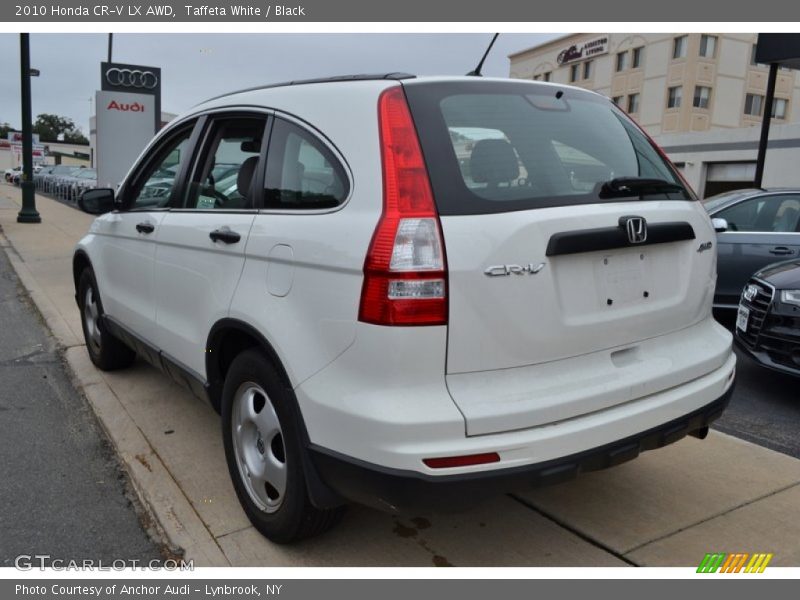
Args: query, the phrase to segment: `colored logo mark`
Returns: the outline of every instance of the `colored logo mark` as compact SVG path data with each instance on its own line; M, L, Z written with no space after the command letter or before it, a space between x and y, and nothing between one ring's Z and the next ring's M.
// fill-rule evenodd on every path
M773 553L756 553L752 554L744 553L707 553L697 569L696 573L763 573L773 557Z

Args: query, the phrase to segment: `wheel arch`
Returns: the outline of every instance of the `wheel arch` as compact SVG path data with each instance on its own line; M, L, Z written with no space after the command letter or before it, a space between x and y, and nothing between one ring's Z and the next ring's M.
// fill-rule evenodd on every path
M230 318L225 318L216 322L211 329L207 339L205 365L209 399L216 411L220 412L221 397L225 376L234 358L243 351L250 348L257 348L263 351L278 371L284 383L288 388L292 388L291 381L281 359L272 345L263 334L251 325L241 320Z
M262 333L248 323L232 318L224 318L214 324L209 334L206 349L206 385L208 398L215 410L220 414L223 385L226 373L236 356L247 349L256 348L264 352L268 359L275 367L284 384L293 396L293 386L281 359L272 345ZM302 454L303 470L310 499L313 505L320 509L335 508L346 502L322 480L309 454L310 440L301 409L295 401L292 408L300 428L303 450Z
M73 255L72 263L73 279L76 302L78 302L78 288L81 275L86 268L94 269L86 251L82 249L77 249Z

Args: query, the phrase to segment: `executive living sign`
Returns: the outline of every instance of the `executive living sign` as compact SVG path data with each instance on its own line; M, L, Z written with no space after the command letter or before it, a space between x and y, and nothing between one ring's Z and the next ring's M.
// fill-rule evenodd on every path
M584 60L596 56L608 53L609 49L609 36L605 34L578 44L574 44L564 49L558 54L557 61L559 65L563 65L580 60Z

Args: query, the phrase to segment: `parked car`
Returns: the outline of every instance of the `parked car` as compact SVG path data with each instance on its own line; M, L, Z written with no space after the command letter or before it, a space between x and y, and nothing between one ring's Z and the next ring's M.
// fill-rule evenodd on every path
M96 170L89 168L83 168L65 181L66 190L65 199L75 202L78 198L85 190L95 188L97 184L96 176Z
M45 178L55 167L53 164L48 166L43 166L39 171L35 173L33 179L35 187L37 191L43 191Z
M61 164L53 167L43 178L43 183L42 190L46 193L53 195L58 195L59 187L62 179L67 176L71 176L79 167L71 165L65 165Z
M744 189L720 194L705 201L704 206L714 221L717 234L718 275L713 306L723 319L732 321L736 314L742 289L755 272L774 262L800 256L800 189Z
M736 342L752 358L765 367L800 377L800 260L792 260L774 264L754 274L742 292L736 320Z
M702 437L731 397L735 367L731 334L710 316L716 254L697 251L715 240L710 218L674 168L636 123L604 96L566 85L474 77L423 78L394 74L268 86L212 99L171 122L145 150L119 188L85 191L80 207L99 216L76 248L72 268L88 355L101 370L127 367L138 353L220 410L227 463L236 493L253 525L272 540L286 543L332 527L347 500L399 512L433 504L449 507L490 495L568 479L580 472L612 466L691 434ZM215 164L236 164L236 179L214 177ZM469 170L461 170L454 143L469 153Z
M62 199L68 199L68 193L75 178L85 167L71 166L68 170L61 174L53 174L51 182L51 194Z
M22 171L21 165L16 167L10 168L5 169L4 174L4 179L7 183L11 183L14 175Z

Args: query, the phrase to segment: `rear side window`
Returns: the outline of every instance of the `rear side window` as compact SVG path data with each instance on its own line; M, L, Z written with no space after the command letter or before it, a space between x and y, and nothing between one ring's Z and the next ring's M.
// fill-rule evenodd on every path
M346 199L349 190L348 183L344 168L330 150L310 132L290 122L276 117L273 127L270 142L265 180L265 208L282 209L322 209L336 207Z
M630 177L662 180L681 187L677 189L642 192L645 199L694 199L691 193L685 189L673 166L663 159L646 137L625 114L604 98L578 90L511 82L459 82L407 85L406 91L421 141L440 214L471 214L501 212L551 206L639 199L639 195L612 198L600 193L604 184L614 179Z

